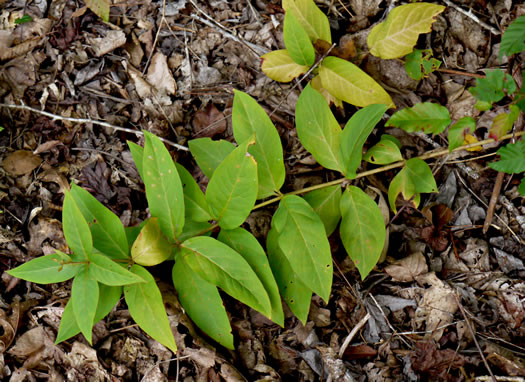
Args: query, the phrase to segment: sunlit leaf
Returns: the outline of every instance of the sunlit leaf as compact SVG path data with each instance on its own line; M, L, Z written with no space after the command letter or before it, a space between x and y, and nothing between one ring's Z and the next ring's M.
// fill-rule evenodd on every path
M330 236L336 228L341 216L339 205L341 196L342 194L340 185L333 186L327 187L321 189L312 191L304 195L304 199L308 202L315 212L320 216L325 228L327 236Z
M444 131L451 121L449 112L447 108L435 103L425 102L427 103L419 103L412 107L403 109L393 114L387 122L385 126L392 126L400 128L408 132L422 131L428 134L438 134Z
M450 152L464 144L466 135L468 134L472 134L476 128L476 121L471 117L467 116L460 119L454 124L450 127L448 132L449 148Z
M412 158L406 162L403 168L393 179L389 187L388 193L389 203L393 211L397 212L395 204L398 195L401 193L405 200L411 200L416 208L419 205L420 199L420 193L424 193L437 192L438 190L434 177L430 168L426 162L418 158Z
M360 273L363 280L366 277L377 263L380 257L385 241L386 231L382 213L377 204L363 191L359 188L354 186L349 186L343 194L340 204L342 219L340 230L341 239L346 250L350 257L354 262Z
M294 15L305 30L310 38L312 42L314 42L319 39L323 40L331 44L331 33L328 18L317 6L313 0L283 0L282 5L286 12L293 13Z
M217 342L229 349L234 349L233 340L230 323L220 295L216 286L206 281L190 268L184 261L183 256L177 255L175 264L172 271L173 282L178 295L179 300L185 311L200 329Z
M295 78L305 73L309 70L309 66L305 65L300 65L295 62L290 55L287 50L276 50L265 54L261 58L262 61L261 66L262 71L270 78L276 81L286 83L291 81Z
M283 37L287 51L292 59L298 64L312 66L315 60L315 51L311 41L307 33L292 12L286 12L285 17L283 31Z
M206 198L212 215L218 222L221 227L225 229L232 229L241 225L249 215L255 203L258 191L257 170L257 165L253 157L247 152L248 146L254 143L253 137L239 145L235 150L230 153L222 163L218 166L209 182L206 192Z
M245 259L237 252L225 244L211 237L199 236L187 240L182 244L180 256L184 258L184 262L195 272L202 278L208 282L219 287L233 297L249 306L267 316L271 316L272 309L269 297L263 285L253 270Z
M283 185L285 177L285 171L282 146L279 134L268 116L262 107L251 97L247 94L240 91L235 91L232 115L232 123L234 136L237 142L241 143L245 141L255 134L255 144L249 146L248 151L255 159L257 163L258 185L258 193L257 198L260 199L276 194Z
M104 255L94 252L89 255L89 264L88 273L90 278L94 279L103 284L110 286L120 286L145 281L136 275L128 271L123 267Z
M337 107L342 108L343 104L342 100L338 98L331 94L328 90L324 88L322 84L321 77L317 74L310 82L310 86L314 89L318 91L325 99L329 105L334 105Z
M136 264L131 267L130 271L147 281L144 283L138 283L125 286L124 289L125 300L132 318L144 331L154 339L170 349L176 354L177 348L164 305L160 291L152 275L144 268Z
M301 322L306 325L312 294L311 289L304 284L297 276L287 258L279 247L279 235L275 229L271 229L268 234L266 243L268 255L268 259L279 288L280 293L290 309Z
M271 225L279 234L278 244L299 279L308 287L326 301L329 299L332 281L333 268L330 247L322 221L309 204L303 199L294 195L288 195L282 199L277 210L273 216Z
M499 57L501 59L504 55L508 56L525 51L525 15L521 15L521 16L514 20L507 28L503 34L501 41Z
M344 172L344 168L340 145L342 131L339 124L333 115L327 103L321 94L308 85L301 93L296 104L296 113L295 111L297 133L300 141L305 148L312 154L319 164L326 168L336 170L342 173Z
M371 77L355 65L348 61L335 57L326 57L319 67L319 73L323 87L334 96L344 101L353 105L363 107L372 104L385 104L390 107L394 107L393 101L385 90Z
M344 173L347 178L352 179L356 177L356 172L361 163L362 157L362 148L368 137L388 108L386 105L378 104L372 104L354 113L346 125L342 133L341 142L341 152L345 167Z
M386 20L376 25L370 32L367 39L367 43L371 54L384 59L390 59L399 58L410 53L415 45L420 34L430 32L432 24L438 14L444 11L445 6L427 3L412 3L395 7L388 15Z
M190 141L188 143L190 151L203 173L204 173L210 180L215 170L223 161L236 147L231 142L224 140L214 141L210 138L199 138Z
M255 237L247 231L241 228L237 228L233 230L221 230L217 239L226 244L240 254L248 263L262 283L269 296L271 305L271 315L267 317L282 327L284 326L284 316L281 299L275 279L270 268L269 262L264 250Z
M490 167L497 171L508 173L520 173L525 171L525 140L521 140L515 143L509 144L500 148L497 153L500 155L500 160L496 162L489 163Z
M161 140L151 133L144 131L145 142L143 162L144 183L146 187L146 195L150 212L153 217L157 217L160 228L169 240L176 240L177 236L182 232L185 219L184 199L182 185L181 181L174 163L168 151Z

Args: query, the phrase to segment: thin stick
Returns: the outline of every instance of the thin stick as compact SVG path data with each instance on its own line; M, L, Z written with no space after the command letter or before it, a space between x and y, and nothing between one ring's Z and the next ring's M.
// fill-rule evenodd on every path
M492 222L493 216L494 216L495 208L498 198L500 194L503 181L504 177L504 172L498 172L496 179L491 197L489 203L486 217L484 223L482 233L486 234Z
M339 353L339 358L343 358L342 357L346 349L359 330L366 324L371 317L370 313L367 312L367 313L357 324L351 331L345 339L342 345L341 346Z
M499 35L502 33L499 31L495 28L482 21L476 16L473 14L471 8L467 11L453 3L452 1L448 0L444 0L442 1L448 5L448 6L452 7L478 24L482 27L488 30L493 34L495 35Z
M487 76L483 75L474 73L467 72L451 69L442 68L438 68L437 71L440 72L449 74L458 75L469 77L480 78L484 78Z
M462 305L456 293L454 296L456 300L457 305L459 308L465 320L465 322L470 333L472 337L480 355L487 370L492 378L492 382L497 382L497 381L488 363L478 342L476 336L468 318Z
M96 120L81 118L77 118L65 117L54 114L34 108L24 105L20 105L6 104L0 103L0 107L22 110L26 110L28 111L46 116L53 120L59 120L82 124L92 124L110 128L116 131L120 131L141 136L144 134L140 131L131 129L117 126L110 124L106 122ZM160 140L169 145L179 150L184 151L188 151L190 150L186 147L178 144L164 138L159 137Z

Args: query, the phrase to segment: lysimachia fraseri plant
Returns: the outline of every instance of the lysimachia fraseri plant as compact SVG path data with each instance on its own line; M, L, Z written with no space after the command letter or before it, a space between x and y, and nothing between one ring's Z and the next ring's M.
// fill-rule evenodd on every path
M342 130L322 95L308 85L298 100L296 114L298 136L301 142L325 168L339 172L343 176L339 184L323 184L301 197L301 190L292 194L280 193L286 176L280 137L269 117L253 98L239 91L235 92L232 118L235 143L204 138L190 141L189 147L197 163L210 181L204 193L187 169L175 161L159 138L146 131L144 147L128 142L134 161L144 184L151 217L137 227L124 227L117 216L101 204L85 190L73 184L64 197L63 228L71 253L57 253L37 258L10 271L11 275L38 283L57 283L73 278L71 297L63 312L56 343L66 340L80 332L91 342L91 327L110 312L123 294L132 318L150 336L174 351L176 346L159 289L147 267L167 262L172 264L172 280L180 302L191 319L209 336L227 348L233 348L233 337L219 289L261 313L279 325L284 326L283 300L300 320L305 324L313 292L327 302L331 292L333 268L328 236L338 227L341 240L363 278L373 269L383 251L386 235L384 217L374 200L354 184L342 189L342 180L356 178L365 141L388 108L384 104L370 105L355 113ZM412 158L400 173L394 192L418 203L419 193L435 191L426 183L434 181L426 162ZM269 199L263 203L278 203L266 241L263 245L248 231L241 227L260 199ZM385 142L394 142L395 149L386 153L377 145L368 156L371 162L390 162L401 158L394 139L385 138Z

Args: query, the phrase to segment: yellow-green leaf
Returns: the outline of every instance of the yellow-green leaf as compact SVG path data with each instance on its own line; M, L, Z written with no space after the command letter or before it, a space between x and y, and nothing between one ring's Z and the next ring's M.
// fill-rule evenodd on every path
M445 7L440 5L425 3L410 3L394 8L389 14L385 21L377 25L370 31L367 41L370 53L378 57L385 59L392 59L401 57L410 53L415 45L420 34L430 32L433 21L435 16L444 11Z
M264 73L270 78L276 81L285 83L291 81L295 78L305 73L309 70L309 66L297 64L291 57L287 50L276 50L266 54L261 57L262 61L261 68Z
M346 102L356 106L363 107L372 104L384 104L390 107L395 107L392 100L386 91L371 77L355 65L345 60L335 57L326 57L323 61L319 68L319 73L323 87L334 96Z
M171 254L174 248L163 234L160 229L158 218L153 217L148 220L141 230L131 249L131 255L134 261L138 264L146 266L151 266L159 264L166 260Z
M519 108L515 105L510 105L510 113L503 113L499 114L493 119L491 127L489 131L489 136L497 140L508 133L511 129L514 123L518 118L520 112Z
M310 82L311 87L319 92L326 100L329 105L333 104L337 107L338 107L342 108L343 106L342 100L338 98L331 94L328 90L323 87L320 76L316 75Z
M317 6L313 0L282 0L282 6L287 13L293 13L294 15L305 30L310 38L312 42L314 42L319 39L323 40L331 44L331 33L328 18Z
M86 0L85 2L87 7L103 20L103 21L108 22L109 20L110 4L110 0Z

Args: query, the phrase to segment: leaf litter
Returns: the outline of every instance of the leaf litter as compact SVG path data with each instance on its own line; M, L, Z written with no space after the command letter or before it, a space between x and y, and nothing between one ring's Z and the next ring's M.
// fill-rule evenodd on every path
M124 142L129 138L140 144L141 136L93 124L76 123L59 117L97 120L136 131L142 128L183 146L195 137L212 137L232 141L230 114L234 88L253 95L268 110L281 135L291 176L286 185L292 189L335 179L333 173L320 170L298 143L292 117L299 91L293 84L279 84L267 78L260 69L259 55L283 48L282 31L283 13L279 6L260 1L207 2L182 0L165 3L147 1L140 6L119 1L110 7L110 24L105 24L88 8L80 9L72 2L33 3L25 7L16 2L0 2L0 104L26 105L36 110L0 108L0 192L0 268L3 287L0 296L0 379L105 380L291 380L390 381L423 379L456 381L493 375L524 377L525 332L524 205L517 193L518 180L508 177L496 206L496 218L485 236L481 232L496 173L486 166L487 160L465 151L451 154L445 163L431 162L441 194L422 200L421 211L408 207L390 218L387 259L362 283L353 264L345 257L337 233L329 237L336 268L332 295L327 305L315 296L305 327L287 310L285 328L279 328L261 315L231 299L224 299L232 318L237 351L229 354L198 331L182 310L169 284L162 289L170 320L180 351L176 356L133 326L126 306L122 302L95 328L92 348L79 336L57 346L52 343L71 287L68 283L40 287L11 278L5 271L32 258L65 248L60 222L63 191L72 179L87 189L132 227L148 217L143 189ZM477 110L469 88L474 86L473 77L444 71L433 73L417 83L408 78L398 63L366 57L362 30L372 26L390 2L351 1L347 4L319 2L320 7L339 28L339 49L389 91L395 104L406 108L431 99L447 106L453 122L465 116L480 117L477 140L487 138L494 114ZM504 26L525 11L523 5L509 1L490 3L478 1L473 6L481 23L450 6L440 15L422 48L431 48L450 68L476 73L508 62L498 60L498 44L487 24ZM446 145L439 135L425 139L392 127L385 131L399 139L408 158ZM364 178L361 185L374 187L381 199L394 175L388 173ZM270 225L263 209L252 214L248 222L258 238L264 238ZM359 329L340 359L337 355L344 340L354 327ZM348 108L337 111L341 123L354 111ZM173 151L173 155L185 165L191 163L187 155ZM374 131L366 147L379 142L382 132ZM14 24L24 13L31 16L31 22ZM59 118L39 115L38 109L50 112ZM155 273L161 280L166 277L161 268Z

